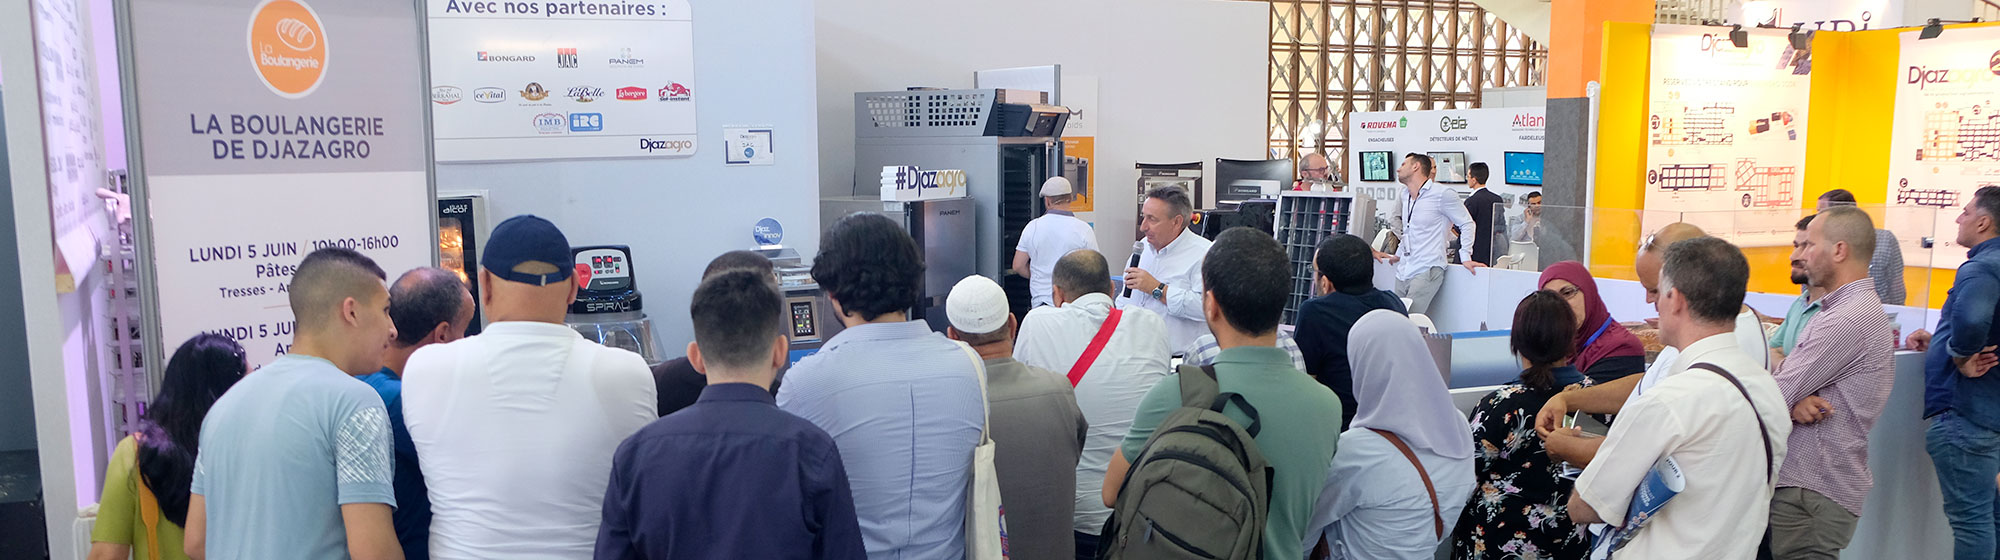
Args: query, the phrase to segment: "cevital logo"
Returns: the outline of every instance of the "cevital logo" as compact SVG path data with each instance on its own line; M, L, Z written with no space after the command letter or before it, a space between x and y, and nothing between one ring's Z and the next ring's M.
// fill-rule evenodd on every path
M561 134L567 132L567 118L564 114L556 113L543 113L533 117L533 124L539 134Z
M639 148L648 153L659 151L668 151L676 153L685 152L694 149L694 142L689 140L656 140L641 138Z
M1463 117L1445 116L1440 119L1440 132L1448 132L1456 130L1463 130L1469 127L1469 121Z
M473 100L480 103L497 103L506 100L506 90L495 87L485 87L474 90L473 96Z
M1972 68L1950 69L1936 69L1920 66L1909 66L1906 73L1906 84L1916 84L1920 89L1927 89L1930 85L1945 84L1964 84L1968 87L1993 81L2000 76L2000 69L1995 69L1994 61L1990 60L1988 69L1984 72ZM2000 59L2000 53L1996 53L1994 59Z
M253 69L268 88L279 96L289 99L302 98L314 91L324 78L329 54L326 35L319 19L309 6L297 0L266 0L253 11L248 30L248 43Z
M451 86L439 86L433 88L432 95L433 102L442 105L448 105L456 103L462 100L462 93L460 88Z

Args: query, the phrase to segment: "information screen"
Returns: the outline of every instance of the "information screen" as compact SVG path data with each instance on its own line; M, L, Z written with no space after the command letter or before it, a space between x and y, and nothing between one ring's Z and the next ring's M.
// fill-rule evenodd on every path
M1544 165L1544 153L1514 152L1505 152L1504 159L1505 183L1512 185L1539 186L1543 185L1542 177Z

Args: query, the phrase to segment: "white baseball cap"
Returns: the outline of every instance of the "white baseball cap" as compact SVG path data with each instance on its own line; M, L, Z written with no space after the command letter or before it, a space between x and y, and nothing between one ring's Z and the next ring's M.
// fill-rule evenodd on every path
M1073 186L1067 178L1060 176L1050 178L1043 183L1040 192L1040 196L1045 197L1053 197L1073 194Z
M965 278L956 284L947 297L946 310L951 326L962 332L970 334L986 334L998 331L1005 327L1009 317L1009 304L1006 294L999 284L984 276L973 275Z

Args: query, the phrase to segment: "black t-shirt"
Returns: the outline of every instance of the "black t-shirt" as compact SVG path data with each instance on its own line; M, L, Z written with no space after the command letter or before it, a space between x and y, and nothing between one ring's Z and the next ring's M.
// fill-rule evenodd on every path
M1492 265L1492 245L1494 234L1494 216L1493 207L1503 202L1502 198L1489 188L1481 188L1474 192L1465 202L1465 206L1475 222L1477 231L1473 233L1473 260L1488 265Z
M1337 292L1308 300L1300 306L1294 338L1306 363L1308 373L1336 394L1342 402L1342 431L1346 430L1356 413L1357 401L1354 396L1348 350L1349 333L1357 321L1369 312L1379 309L1388 309L1407 315L1407 310L1396 295L1372 287L1361 293Z

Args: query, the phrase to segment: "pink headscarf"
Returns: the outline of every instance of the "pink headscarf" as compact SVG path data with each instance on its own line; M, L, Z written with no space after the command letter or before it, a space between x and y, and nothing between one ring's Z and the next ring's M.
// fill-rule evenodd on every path
M1584 317L1574 338L1576 353L1571 365L1579 370L1588 370L1591 365L1604 358L1624 356L1645 356L1644 344L1627 329L1614 323L1606 327L1611 318L1600 296L1594 279L1581 263L1574 261L1561 261L1550 266L1541 274L1537 285L1538 289L1557 279L1566 281L1574 285L1581 291L1585 301Z

